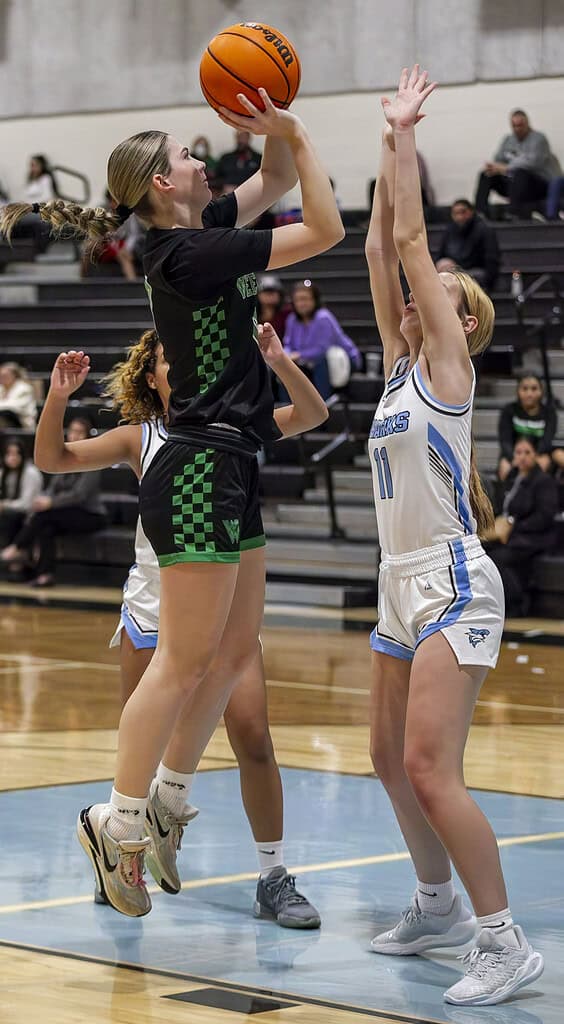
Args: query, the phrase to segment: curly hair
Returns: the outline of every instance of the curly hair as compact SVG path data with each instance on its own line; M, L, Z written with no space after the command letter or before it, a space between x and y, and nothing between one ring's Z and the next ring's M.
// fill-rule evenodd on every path
M163 416L164 408L158 392L147 383L146 375L155 371L159 341L156 330L152 329L144 332L138 340L128 348L126 360L114 366L105 379L104 397L112 398L112 407L120 412L122 422L137 424Z

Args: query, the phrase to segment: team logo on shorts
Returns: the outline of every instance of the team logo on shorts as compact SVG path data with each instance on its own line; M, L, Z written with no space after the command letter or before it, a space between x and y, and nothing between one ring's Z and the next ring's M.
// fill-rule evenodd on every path
M239 543L240 529L239 519L231 519L229 520L223 520L224 526L228 534L231 544L234 545Z
M481 643L485 642L486 638L490 635L490 631L487 629L478 629L470 627L468 632L466 634L469 638L469 642L474 649Z

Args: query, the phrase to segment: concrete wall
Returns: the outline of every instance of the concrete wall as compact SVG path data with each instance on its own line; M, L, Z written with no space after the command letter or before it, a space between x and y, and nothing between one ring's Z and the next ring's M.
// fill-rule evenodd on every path
M439 201L448 202L460 195L471 195L479 165L491 156L500 137L508 130L508 111L521 105L529 112L534 126L545 132L564 165L564 79L538 79L534 80L442 87L429 99L427 119L418 127L418 145L427 161ZM103 195L107 156L120 140L137 131L155 127L169 131L188 144L200 132L210 136L215 154L231 147L231 132L207 106L184 107L14 119L1 122L0 180L7 185L12 198L18 198L24 179L28 156L33 152L45 152L53 162L77 168L91 177L95 202ZM308 126L328 170L336 182L338 197L348 206L363 206L366 202L366 180L376 174L382 122L379 93L362 92L298 99L294 107Z
M257 0L4 0L0 0L0 118L102 110L157 108L201 103L197 72L200 56L208 40L223 26L257 17ZM535 77L564 74L564 0L285 0L260 0L260 17L287 32L301 54L303 69L302 95L383 89L395 84L400 66L420 59L443 84Z

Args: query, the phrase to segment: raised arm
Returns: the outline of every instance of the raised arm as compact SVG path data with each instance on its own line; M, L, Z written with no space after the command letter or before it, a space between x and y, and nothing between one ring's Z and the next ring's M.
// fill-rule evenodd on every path
M473 378L466 337L460 317L447 292L448 277L441 278L437 272L429 251L425 226L415 142L415 125L421 105L435 87L436 83L427 84L427 72L420 73L419 66L415 65L411 73L403 69L397 94L393 101L383 98L382 103L387 122L393 127L396 155L394 240L402 263L422 326L423 340L421 355L426 361L433 393L436 398L450 404L462 404L467 401Z
M37 427L34 452L34 461L38 468L49 473L72 473L104 469L119 462L127 462L138 476L140 471L141 426L136 425L120 426L97 437L70 443L64 441L64 417L70 395L80 387L88 374L90 366L89 357L82 352L71 352L58 355L51 376L50 388Z
M383 133L380 166L373 197L370 221L365 244L365 251L369 272L371 292L375 315L383 347L384 374L386 381L397 359L409 352L408 346L400 331L404 303L399 274L399 261L393 238L395 181L395 153L392 126L387 126Z
M282 343L271 324L259 325L259 345L264 359L285 387L291 399L291 404L275 410L274 415L275 420L284 437L289 437L313 429L328 418L328 410L326 404L310 381L283 349Z
M238 209L237 227L244 226L252 222L298 184L298 176L290 146L284 137L267 136L259 170L243 183L235 189Z
M344 237L344 230L329 178L319 160L303 123L292 112L275 109L264 90L260 90L266 109L262 113L240 93L239 100L250 113L247 117L237 115L223 108L220 116L224 122L234 127L285 141L290 150L301 188L303 222L284 226L273 229L271 254L268 269L277 269L311 257L329 249ZM243 216L248 218L250 203ZM241 213L238 221L243 222ZM240 188L237 197L239 202Z

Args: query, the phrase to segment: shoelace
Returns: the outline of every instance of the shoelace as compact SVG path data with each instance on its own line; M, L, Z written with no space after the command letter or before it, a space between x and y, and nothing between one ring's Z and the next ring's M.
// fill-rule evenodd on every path
M188 823L188 819L184 817L178 817L170 812L166 812L163 816L165 824L171 829L171 833L176 844L177 851L180 851L185 827Z
M277 909L282 901L292 905L304 904L308 901L295 888L295 877L288 874L279 879L266 883L267 888L270 892L274 904Z
M412 903L404 912L402 916L407 924L417 924L424 915L424 913L417 904Z
M123 878L127 885L133 887L144 887L145 883L143 879L145 868L143 851L137 851L134 853L126 853L122 852L120 858L120 870Z
M458 958L464 964L468 964L467 976L481 979L487 974L489 970L497 967L501 961L507 954L507 950L493 950L489 949L485 950L478 947L463 956Z

